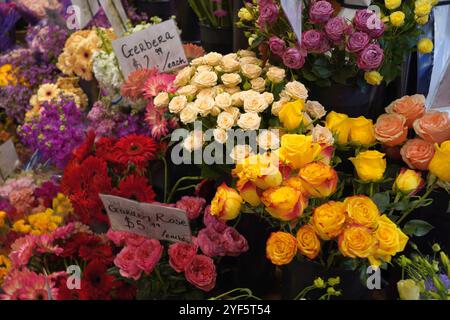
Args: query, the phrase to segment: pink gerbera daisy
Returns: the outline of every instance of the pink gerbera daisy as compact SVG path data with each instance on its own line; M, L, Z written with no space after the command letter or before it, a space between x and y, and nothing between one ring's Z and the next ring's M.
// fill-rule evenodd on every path
M152 98L162 91L167 91L172 93L176 91L173 87L173 82L176 76L174 74L158 73L149 77L145 83L143 90L144 96L151 99Z
M151 132L151 136L156 140L160 140L161 138L169 133L169 125L168 121L164 118L164 109L158 109L154 107L153 103L150 102L147 107L145 120L148 124L150 128Z

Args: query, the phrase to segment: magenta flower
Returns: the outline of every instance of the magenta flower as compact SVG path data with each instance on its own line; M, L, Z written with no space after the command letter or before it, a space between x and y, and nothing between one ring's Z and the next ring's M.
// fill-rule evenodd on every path
M282 58L285 66L292 69L298 69L302 68L305 62L305 56L301 54L300 50L292 47L292 48L287 49L284 53Z
M189 219L192 220L196 219L200 214L206 202L206 200L202 198L198 197L183 196L178 202L177 200L176 206L177 208L185 211Z
M384 53L381 47L377 44L370 44L360 52L357 60L357 64L359 68L365 71L369 71L377 69L382 63L384 58Z
M325 34L321 31L312 29L307 31L302 34L302 44L307 51L317 53L322 53L328 51L330 46L329 45L328 41L325 36Z
M257 23L261 28L263 28L267 25L273 25L276 21L279 15L279 10L277 4L272 0L259 0L258 4L260 12L260 16L259 17Z
M311 21L312 22L316 24L321 24L326 22L330 19L334 12L334 10L330 2L322 0L314 3L310 8L309 13L309 17Z
M380 37L384 33L385 27L383 21L378 17L376 13L368 9L362 9L356 11L353 21L354 26L357 30L365 32L371 36L371 37L376 38Z
M213 12L216 17L224 17L228 15L227 11L223 9L218 9Z
M269 47L272 53L273 53L279 56L282 56L286 48L286 45L284 40L279 38L275 36L272 36L269 40Z
M335 42L339 42L343 39L343 35L347 33L349 29L349 25L346 22L344 18L340 17L334 17L329 20L326 24L324 29L326 34L329 39Z
M369 35L364 32L358 31L350 35L350 36L347 41L346 47L349 52L353 52L354 53L359 52L365 48L369 43L370 39Z

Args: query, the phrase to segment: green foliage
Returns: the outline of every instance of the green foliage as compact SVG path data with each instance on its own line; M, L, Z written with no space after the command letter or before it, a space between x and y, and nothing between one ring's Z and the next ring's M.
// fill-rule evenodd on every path
M405 225L403 229L404 232L409 235L417 236L419 237L424 236L430 232L434 227L432 225L425 221L421 220L409 220Z

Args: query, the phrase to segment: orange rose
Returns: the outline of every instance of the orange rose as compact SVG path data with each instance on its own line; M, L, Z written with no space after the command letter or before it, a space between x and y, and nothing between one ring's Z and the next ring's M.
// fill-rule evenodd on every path
M264 191L261 196L261 200L265 206L267 211L269 212L271 216L282 221L290 221L301 216L304 210L308 206L308 201L306 197L302 193L302 192L289 186L282 186L275 188L271 188Z
M320 240L316 233L314 229L311 225L305 225L298 230L296 237L297 241L297 245L300 252L302 254L310 259L315 259L319 253L321 247Z
M429 165L435 153L435 149L433 144L424 140L416 138L416 139L408 140L403 146L400 151L403 160L411 169L424 170L428 170Z
M376 242L371 230L365 227L361 226L350 226L343 231L339 238L338 242L339 250L344 256L354 258L367 258L372 256L374 252Z
M297 241L295 237L288 233L279 231L280 232L273 232L267 241L266 246L266 256L273 264L278 265L282 265L289 264L297 253Z
M312 220L312 224L320 238L324 240L329 240L338 236L342 231L344 229L347 217L345 204L341 202L330 201L320 206L315 208L313 213Z
M423 139L429 142L433 142L439 144L446 140L450 140L450 118L446 112L440 112L434 111L432 112L428 112L421 118L414 121L413 126L416 133Z
M390 146L391 147L396 146L402 143L406 140L408 131L408 127L406 125L406 118L402 115L393 113L395 114L384 114L379 117L375 125L375 133L376 139L386 146Z
M321 162L313 162L308 164L299 171L299 176L302 181L302 185L311 197L316 198L324 198L329 196L335 192L337 187L338 181L338 177L336 171L330 166Z
M394 113L403 115L406 119L406 125L411 128L415 120L422 117L425 111L425 96L417 94L412 96L405 96L392 102L389 106L385 109L387 113Z

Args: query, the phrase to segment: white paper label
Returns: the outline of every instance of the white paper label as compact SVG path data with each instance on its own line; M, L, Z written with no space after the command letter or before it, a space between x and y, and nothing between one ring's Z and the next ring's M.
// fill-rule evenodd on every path
M100 197L103 203L109 218L113 230L124 231L131 232L145 237L174 242L191 242L191 232L188 219L186 213L179 209L154 204L142 203L120 197L100 194Z
M302 34L302 0L281 0L281 5L286 16L297 38L299 44L301 44Z
M137 69L157 67L162 72L166 72L187 65L188 61L185 55L181 40L175 22L171 19L148 28L116 40L111 43L113 47L125 79L132 72Z
M117 36L122 37L127 30L127 25L129 22L129 20L125 10L120 0L100 0L100 3L111 25Z
M0 182L4 181L15 169L19 164L20 162L12 139L10 139L4 143L0 147Z
M83 29L89 23L98 12L100 8L100 3L96 0L71 0L72 6L75 10L74 11L77 23L77 29Z

